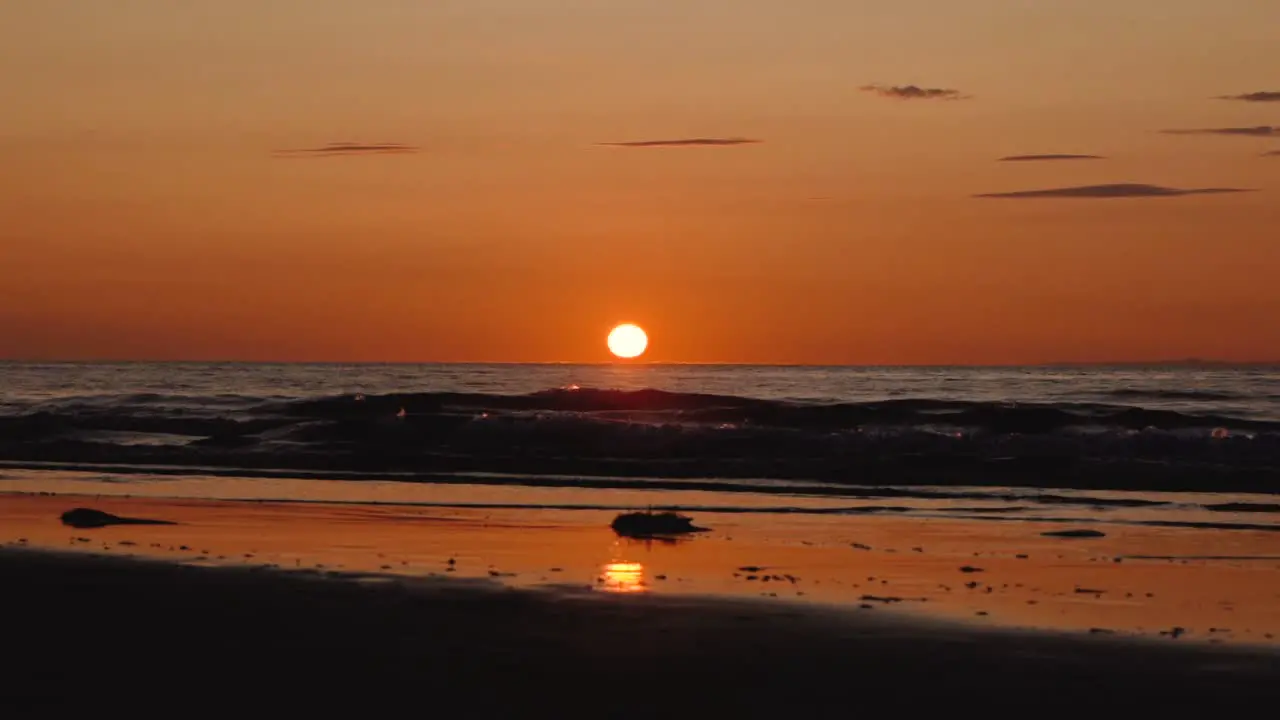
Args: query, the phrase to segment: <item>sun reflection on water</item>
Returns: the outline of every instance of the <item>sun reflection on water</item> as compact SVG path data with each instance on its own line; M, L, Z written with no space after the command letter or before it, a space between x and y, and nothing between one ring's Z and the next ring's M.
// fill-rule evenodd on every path
M608 592L625 593L646 592L648 588L644 581L644 569L642 563L632 562L611 562L603 565L601 589Z

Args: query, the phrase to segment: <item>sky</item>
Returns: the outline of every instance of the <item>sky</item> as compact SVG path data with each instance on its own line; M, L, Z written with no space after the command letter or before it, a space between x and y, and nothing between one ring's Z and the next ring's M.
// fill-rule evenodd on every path
M5 0L0 15L0 358L327 361L606 361L605 336L615 323L636 322L650 333L649 361L846 364L1006 364L1199 358L1234 361L1280 360L1280 2L1262 0L482 0Z

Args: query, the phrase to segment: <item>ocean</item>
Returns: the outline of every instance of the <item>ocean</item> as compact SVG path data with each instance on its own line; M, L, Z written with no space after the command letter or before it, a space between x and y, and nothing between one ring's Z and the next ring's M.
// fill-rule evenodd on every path
M1274 529L1280 483L1280 367L962 368L515 364L368 365L200 363L10 363L0 363L0 489L36 491L46 487L91 492L459 505L620 508L641 504L719 512L952 514L993 520L1101 518L1108 521Z

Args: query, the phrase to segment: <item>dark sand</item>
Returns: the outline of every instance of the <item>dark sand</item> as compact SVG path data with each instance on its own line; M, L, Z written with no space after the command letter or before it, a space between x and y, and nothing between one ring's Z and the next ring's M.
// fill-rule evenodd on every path
M366 580L246 568L209 568L8 548L0 552L7 666L0 678L0 717L98 715L98 707L131 707L145 714L200 715L222 705L250 715L269 706L307 713L355 703L366 713L390 707L426 716L502 710L526 715L544 709L571 716L660 714L683 718L709 711L742 715L804 714L853 716L871 710L936 709L950 713L1007 710L1058 716L1065 710L1140 711L1210 709L1219 711L1272 708L1280 696L1280 655L1274 650L1113 637L1024 633L906 619L874 612L842 613L755 602L508 589L461 580Z

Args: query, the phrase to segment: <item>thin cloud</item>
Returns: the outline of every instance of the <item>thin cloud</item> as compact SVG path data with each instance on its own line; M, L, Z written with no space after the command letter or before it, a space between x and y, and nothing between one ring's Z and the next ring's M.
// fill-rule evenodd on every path
M1270 126L1256 126L1250 127L1207 128L1203 129L1182 129L1162 130L1163 134L1184 135L1219 135L1265 137L1280 136L1280 127Z
M760 143L762 140L736 137L728 138L704 138L691 138L613 142L597 143L604 146L644 148L651 147L676 147L699 146L731 146Z
M1233 95L1220 96L1216 99L1250 102L1280 102L1280 91L1259 91L1256 92Z
M314 147L280 150L275 152L276 156L289 157L317 157L363 155L402 154L416 153L421 149L416 146L399 143L363 143L341 142Z
M1192 195L1250 192L1250 189L1230 188L1216 188L1182 189L1143 184L1106 184L1098 185L1010 192L981 194L973 196L979 198L1024 199L1057 198L1083 198L1101 199L1151 197L1172 197Z
M998 162L1023 162L1046 161L1083 160L1096 160L1107 159L1103 156L1084 154L1034 154L1032 155L1016 155L999 158Z
M882 97L906 100L957 100L968 99L972 96L963 94L960 90L945 88L923 88L915 85L891 86L876 84L862 86L859 90L876 94Z

